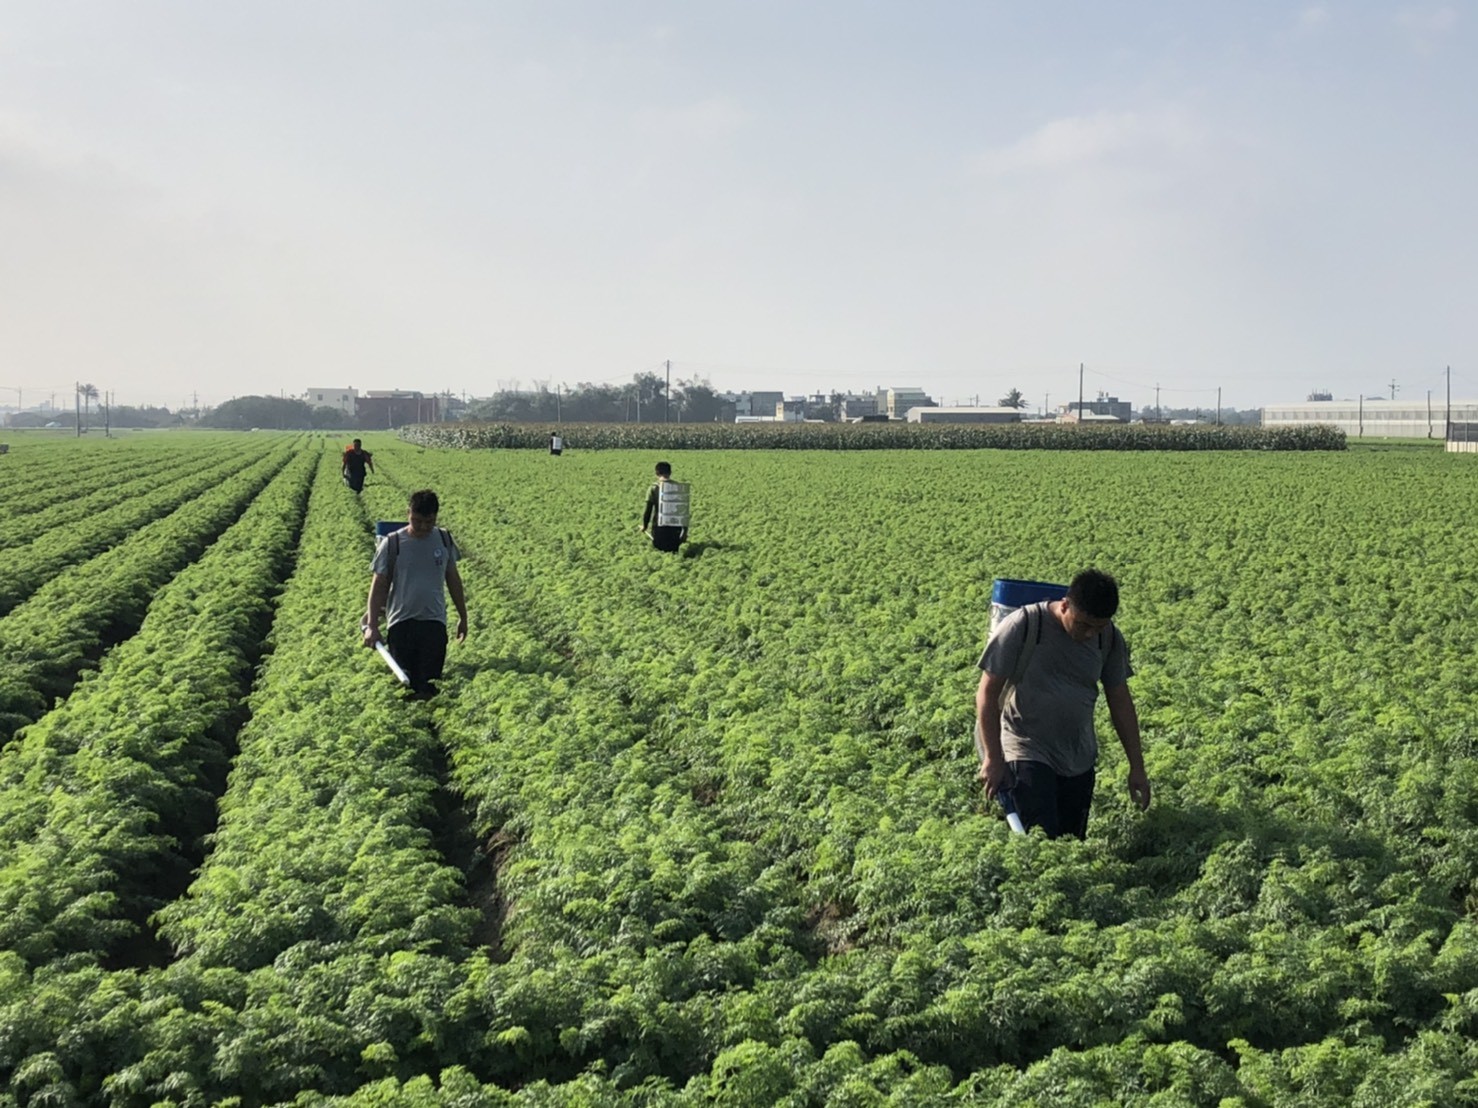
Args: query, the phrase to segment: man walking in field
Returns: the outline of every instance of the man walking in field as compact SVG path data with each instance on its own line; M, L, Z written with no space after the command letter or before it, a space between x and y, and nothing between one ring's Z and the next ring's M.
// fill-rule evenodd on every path
M362 491L367 470L373 473L374 469L371 453L362 449L361 439L355 438L351 447L345 450L342 463L342 476L351 489L357 493Z
M1090 568L1074 576L1065 599L1023 606L998 624L978 664L983 672L977 693L977 739L984 755L979 775L988 797L1008 794L1026 827L1040 826L1051 839L1066 835L1085 838L1094 784L1097 747L1093 712L1101 683L1113 727L1129 761L1128 785L1131 796L1142 810L1150 804L1150 786L1144 766L1137 713L1126 681L1132 674L1127 643L1112 621L1119 605L1118 587L1112 575Z
M427 488L410 494L407 526L382 538L372 561L372 579L363 629L365 646L372 648L381 641L379 626L383 614L387 621L386 639L390 653L409 678L413 694L420 700L434 695L444 667L448 639L445 593L450 593L459 615L455 638L463 643L468 633L468 615L462 579L456 565L461 555L447 529L435 526L440 504L435 492Z
M688 538L689 508L688 485L672 481L672 467L668 462L660 461L655 466L656 483L649 490L642 522L642 531L650 537L655 549L666 552L676 552Z

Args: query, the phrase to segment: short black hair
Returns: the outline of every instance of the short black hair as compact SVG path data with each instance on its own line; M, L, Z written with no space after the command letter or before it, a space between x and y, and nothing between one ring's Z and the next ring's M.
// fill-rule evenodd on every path
M439 500L437 495L432 489L422 489L411 493L409 500L409 511L424 517L432 517L437 515L439 511Z
M359 447L361 444L361 439L355 438L352 442L353 447Z
M655 471L656 475L664 477L670 477L672 472L671 464L665 461L659 461L655 467Z
M1070 582L1067 598L1071 606L1095 619L1110 619L1116 614L1119 604L1119 592L1117 582L1111 575L1098 569L1088 568L1078 573Z

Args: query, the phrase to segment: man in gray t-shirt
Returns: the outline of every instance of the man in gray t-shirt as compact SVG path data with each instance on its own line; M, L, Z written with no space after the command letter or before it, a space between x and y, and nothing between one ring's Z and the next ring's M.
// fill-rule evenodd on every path
M1149 806L1150 786L1144 767L1137 715L1126 681L1132 674L1127 644L1111 620L1118 608L1118 586L1110 575L1091 568L1075 576L1064 599L1023 607L998 624L978 664L983 672L977 695L977 737L983 757L979 774L989 797L1008 793L1027 828L1040 825L1049 836L1085 836L1098 748L1094 727L1094 712L1101 683L1115 730L1129 760L1128 786L1140 808Z
M433 696L444 667L448 635L445 595L449 591L459 614L456 639L464 642L469 626L463 583L456 565L461 556L447 529L435 526L440 503L434 491L427 489L412 493L409 505L409 526L382 538L371 565L373 575L364 623L364 644L372 648L381 641L379 626L382 613L386 620L386 642L392 656L409 678L413 694L422 699Z

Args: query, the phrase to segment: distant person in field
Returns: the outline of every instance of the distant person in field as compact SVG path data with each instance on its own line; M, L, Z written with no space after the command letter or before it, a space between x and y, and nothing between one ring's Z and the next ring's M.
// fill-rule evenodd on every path
M355 438L350 447L345 450L342 463L342 475L347 484L357 493L362 491L367 470L372 473L374 469L372 454L362 448L361 439Z
M551 435L549 447L551 455L558 456L562 454L563 446L563 440L561 435L557 433Z
M371 648L382 641L379 628L383 614L387 625L385 640L391 654L409 678L413 694L422 700L434 695L443 672L448 641L446 595L449 591L459 616L455 634L458 642L465 641L468 631L468 616L463 583L456 565L461 555L448 530L436 525L440 505L436 493L428 488L410 494L407 526L382 538L372 561L372 579L364 625L364 644Z
M988 797L1009 794L1026 828L1041 827L1049 837L1085 837L1094 786L1098 748L1093 713L1101 684L1114 729L1129 761L1128 786L1132 799L1144 810L1150 804L1150 784L1145 770L1137 712L1126 681L1132 673L1127 643L1113 622L1120 601L1115 578L1094 568L1075 575L1064 599L1023 606L1000 622L988 642L978 665L983 672L977 693L977 743L983 756L979 776ZM1026 668L1018 670L1025 650Z
M667 461L658 461L655 467L656 482L649 489L642 521L642 531L649 536L655 549L666 552L677 552L682 544L688 540L689 511L686 485L672 481L672 467Z

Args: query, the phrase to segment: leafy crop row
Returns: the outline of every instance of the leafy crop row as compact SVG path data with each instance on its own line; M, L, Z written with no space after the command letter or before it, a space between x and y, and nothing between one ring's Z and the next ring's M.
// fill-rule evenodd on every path
M608 477L613 459L502 458L443 467L438 485L475 562L468 568L484 663L441 717L460 788L508 852L499 880L511 910L487 1019L502 1041L519 1044L526 1072L567 1086L571 1069L706 1095L784 1096L865 1081L888 1058L893 1076L1006 1100L1069 1078L1135 1079L1143 1090L1278 1098L1339 1073L1334 1103L1408 1086L1437 1101L1461 1096L1478 975L1478 931L1470 920L1474 855L1471 773L1458 759L1478 725L1461 665L1475 632L1459 615L1425 628L1408 621L1438 593L1463 606L1475 583L1449 510L1465 488L1433 458L1239 461L1022 464L984 454L973 465L906 457L854 467L698 457L678 464L700 492L696 556L663 559L631 534L651 458L631 457L625 494ZM1064 576L1087 561L1110 564L1123 578L1160 801L1145 819L1118 797L1122 763L1108 752L1095 834L1085 846L1012 839L976 805L968 749L970 675L994 576ZM1288 783L1260 780L1247 761L1264 748Z
M63 477L49 490L49 503L32 511L10 513L0 528L0 550L21 547L59 528L75 524L132 499L152 492L189 472L198 472L206 459L186 453L175 452L153 455L143 454L131 459L130 465L109 467L106 481L95 488L77 481L74 474Z
M40 717L96 657L106 639L121 637L140 623L156 589L201 553L242 511L291 456L292 447L281 445L272 453L136 531L104 554L59 573L0 621L0 741L7 740L17 728Z
M693 541L679 557L655 554L636 531L655 453L439 453L384 438L362 499L345 491L325 458L209 854L189 894L155 916L176 958L143 972L84 964L0 969L0 994L29 998L25 1016L0 1012L0 1047L28 1028L12 1087L123 1104L214 1100L504 1104L1036 1103L1459 1104L1478 1099L1478 774L1474 540L1478 505L1467 470L1437 452L1307 454L671 453L695 491ZM1064 578L1086 563L1118 573L1156 804L1143 816L1123 797L1123 757L1107 748L1087 843L1013 837L976 789L969 723L993 576ZM442 519L463 546L473 626L431 708L408 702L352 633L364 596L371 519L401 517L407 489L429 485L443 495ZM481 858L464 858L463 821Z
M1106 427L1050 424L996 425L878 423L862 424L592 424L564 425L459 423L409 426L400 432L403 439L421 446L460 449L547 449L550 435L558 430L570 450L822 450L963 450L992 449L1124 451L1216 451L1239 450L1317 451L1346 449L1344 432L1328 427L1269 428L1133 425Z
M318 458L307 453L294 459L199 560L184 569L157 594L137 635L108 653L100 669L0 755L0 946L31 968L57 960L108 962L147 947L144 921L171 889L179 890L214 816L214 794L221 790L243 691L249 686L263 635L270 623L272 596L287 569L306 505L307 484ZM39 796L25 786L38 780L51 786Z
M361 505L340 483L336 456L326 458L317 475L294 574L280 598L269 657L249 702L252 719L241 732L212 847L187 895L157 913L158 928L178 957L140 1002L140 1015L162 1008L169 1016L144 1021L139 1052L109 1083L112 1096L198 1100L239 1094L254 1102L289 1100L300 1088L340 1092L393 1069L400 1055L412 1072L456 1052L443 1038L445 995L470 944L476 913L468 904L460 872L445 859L439 836L437 750L423 706L407 702L378 659L359 644L357 625L367 589L371 540Z
M172 480L135 496L119 498L82 522L69 526L54 526L36 529L30 542L6 554L7 573L0 581L0 615L4 615L64 569L110 549L131 532L163 516L222 482L231 472L243 468L240 459L229 458L205 467L191 466ZM14 521L11 526L24 525L24 519Z
M5 504L4 516L17 518L52 508L63 498L85 495L116 485L118 474L153 464L167 469L179 460L191 458L199 465L222 453L224 448L241 446L216 436L194 435L138 436L80 441L69 436L9 435L10 452L0 458L0 503Z

